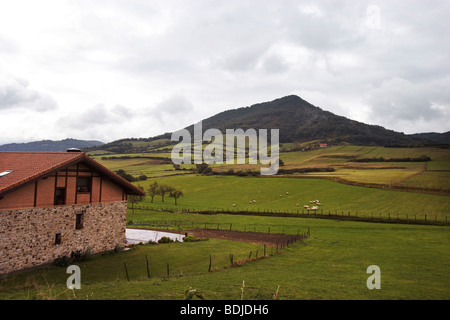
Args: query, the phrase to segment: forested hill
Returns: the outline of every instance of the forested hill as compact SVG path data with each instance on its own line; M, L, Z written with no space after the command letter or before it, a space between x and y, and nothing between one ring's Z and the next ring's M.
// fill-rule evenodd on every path
M94 146L98 146L103 144L103 142L95 140L87 140L67 139L58 141L48 140L37 141L25 143L15 143L5 144L0 146L0 151L7 151L30 152L65 152L69 148L80 148L80 149Z
M415 144L423 142L421 138L412 136L386 129L380 126L369 125L340 116L316 107L297 96L293 95L272 101L232 110L222 112L202 121L203 129L216 128L224 132L227 129L247 128L262 129L279 129L280 135L280 142L301 142L315 140L321 140L333 143L346 142L359 145L402 145ZM192 132L193 125L187 128Z
M281 143L294 142L320 141L332 144L348 143L355 145L392 146L411 146L442 143L441 139L446 134L424 134L408 135L375 125L370 125L343 117L321 109L294 95L290 95L273 101L261 103L246 107L224 111L202 121L202 131L215 127L225 133L225 129L279 129ZM103 145L100 150L107 152L120 153L140 153L162 148L175 143L170 141L171 133L166 133L158 136L147 138L125 138ZM186 128L193 134L194 124ZM88 148L84 151L92 151L100 148Z

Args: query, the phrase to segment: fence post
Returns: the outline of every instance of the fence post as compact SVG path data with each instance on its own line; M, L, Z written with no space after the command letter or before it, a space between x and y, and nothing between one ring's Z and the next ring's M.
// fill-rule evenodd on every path
M150 277L149 264L147 255L145 255L147 268L147 273L149 279Z
M211 272L211 267L212 263L211 254L209 256L209 267L208 272Z
M127 281L129 281L129 277L126 265L125 261L124 263L125 271L126 273Z

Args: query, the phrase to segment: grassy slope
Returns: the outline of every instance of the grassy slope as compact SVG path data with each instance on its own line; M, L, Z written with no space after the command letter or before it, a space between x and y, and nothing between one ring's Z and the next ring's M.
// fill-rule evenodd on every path
M345 185L326 180L316 179L270 178L241 177L227 176L205 176L187 175L153 179L137 183L146 187L153 181L168 184L183 190L186 195L178 200L178 206L174 206L174 200L167 196L162 204L160 196L156 196L152 205L149 197L138 205L159 208L221 209L230 210L236 209L253 211L262 210L301 210L304 205L310 205L309 201L318 199L322 203L321 210L334 212L349 211L369 214L373 213L377 215L381 212L384 217L390 212L393 216L397 213L404 216L408 214L410 218L415 215L423 217L424 213L430 217L434 216L445 217L450 211L450 197L441 195L421 194L377 189ZM251 200L256 200L256 204L249 204ZM236 203L236 207L231 206Z

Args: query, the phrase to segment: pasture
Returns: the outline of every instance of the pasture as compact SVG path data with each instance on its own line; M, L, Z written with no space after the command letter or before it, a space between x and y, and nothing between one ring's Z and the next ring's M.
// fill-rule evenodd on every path
M446 300L450 298L450 285L449 266L450 232L447 227L401 225L313 219L238 216L221 214L212 216L156 212L136 212L128 218L137 221L163 221L171 226L176 221L184 221L188 224L210 222L222 224L231 223L239 229L253 225L265 230L269 226L292 234L310 227L312 237L285 248L277 254L272 246L267 252L267 257L256 260L245 261L251 251L262 256L263 249L261 245L227 240L211 239L205 241L135 246L132 250L98 256L80 263L82 290L68 290L65 286L67 276L65 268L53 266L43 267L37 271L19 273L2 279L0 283L0 299L155 299L160 300L185 299L184 292L190 288L198 290L207 300L222 299L240 300L242 284L245 280L244 300L272 300L278 287L278 300L365 299L369 300L392 299L439 299ZM369 265L378 265L381 270L381 290L369 290L366 285L367 276L366 270ZM242 263L230 268L229 257L231 253ZM149 260L150 279L147 274L145 255ZM128 282L124 268L125 261L130 276ZM212 258L212 269L208 271L210 254ZM170 275L167 276L167 262L170 266Z
M195 165L182 165L179 171L170 163L170 153L161 151L167 147L154 141L152 152L136 154L109 154L94 152L94 158L109 169L116 171L121 169L135 177L146 175L148 180L132 182L147 189L153 181L180 189L184 194L175 206L173 197L156 195L153 200L148 196L136 204L129 203L127 226L190 232L200 227L296 235L310 230L310 237L279 250L272 244L267 244L267 255L263 256L264 244L211 238L194 242L133 245L130 250L101 254L80 263L82 289L72 291L66 288L66 268L50 265L0 278L0 299L132 299L177 300L184 299L186 290L195 289L207 299L296 300L348 299L387 300L450 299L450 231L447 219L450 215L450 198L448 194L450 178L450 150L435 148L392 148L349 146L335 146L307 151L289 151L295 144L284 144L280 157L284 163L284 169L333 167L336 171L285 174L281 176L261 177L211 174L203 175L195 173ZM377 223L315 218L313 214L307 217L280 217L270 213L280 212L301 213L312 200L320 200L318 213L384 217L383 221ZM369 290L366 285L367 269L372 264L381 268L381 290ZM360 158L416 158L424 155L431 157L429 162L357 162ZM383 223L398 216L402 218L446 222L439 226L408 223ZM216 173L229 170L257 170L257 165L215 165L211 166ZM439 194L390 190L384 186L397 186L443 191ZM335 182L332 177L363 184L359 186ZM230 214L238 211L269 214L265 216ZM196 214L195 211L213 211L217 214ZM372 188L363 185L369 183L380 185ZM230 264L230 254L234 256L235 265Z

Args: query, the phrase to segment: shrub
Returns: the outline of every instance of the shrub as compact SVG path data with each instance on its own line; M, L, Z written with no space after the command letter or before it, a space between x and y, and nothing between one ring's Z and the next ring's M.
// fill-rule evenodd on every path
M54 260L54 265L62 267L67 267L72 264L72 259L67 256L60 256Z
M174 241L168 237L162 237L159 241L158 239L158 243L169 243Z

